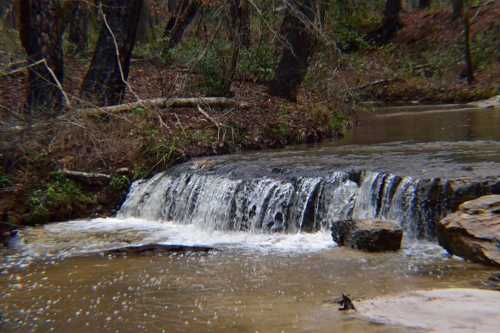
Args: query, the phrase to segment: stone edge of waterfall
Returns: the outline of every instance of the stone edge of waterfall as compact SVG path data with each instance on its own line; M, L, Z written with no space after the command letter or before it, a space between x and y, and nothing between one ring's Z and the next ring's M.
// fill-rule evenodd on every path
M349 219L377 219L398 221L408 238L434 240L436 235L436 223L447 214L455 210L460 203L487 194L500 193L500 177L487 177L480 179L453 179L404 177L389 173L354 170L329 172L319 176L297 176L283 172L270 176L238 178L233 175L207 170L194 170L189 165L156 175L148 180L141 180L133 184L125 202L118 213L119 218L133 217L151 220L168 221L183 224L194 224L206 229L260 232L312 232L327 228L335 221Z

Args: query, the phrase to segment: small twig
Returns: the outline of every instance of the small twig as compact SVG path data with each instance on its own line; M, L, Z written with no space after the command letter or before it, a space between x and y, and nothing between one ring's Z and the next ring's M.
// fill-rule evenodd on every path
M42 59L37 61L27 66L20 68L8 73L1 73L0 76L1 77L14 74L39 65L42 64L45 66L52 78L55 82L58 88L61 92L62 93L66 103L67 107L71 108L71 103L61 83L53 71L48 64L45 58Z
M219 129L221 126L221 124L220 124L212 117L198 105L197 108L198 111L210 121Z
M160 125L160 127L167 129L168 132L171 133L171 129L170 128L163 120L160 114L158 114L158 118Z
M49 72L56 83L57 86L63 95L66 102L66 106L69 108L72 108L71 103L65 91L64 90L62 85L53 71L47 63L46 59L44 58L42 62L45 66L46 68Z
M184 135L186 136L186 132L184 127L180 120L180 119L176 113L174 113L174 115L176 119L177 123L181 129Z
M46 60L44 59L37 61L27 66L20 68L17 69L13 71L5 73L0 73L0 77L8 76L13 75L17 73L36 66L41 64Z

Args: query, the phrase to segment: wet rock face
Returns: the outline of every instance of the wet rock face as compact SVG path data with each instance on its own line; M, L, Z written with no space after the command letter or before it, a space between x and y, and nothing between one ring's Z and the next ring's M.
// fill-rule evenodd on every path
M465 202L459 206L459 210L456 212L447 216L438 223L437 233L439 244L452 254L456 255L475 262L500 267L500 195L487 195L474 200Z
M359 250L371 252L396 251L400 249L403 235L402 229L394 222L370 219L356 221L350 220L338 221L332 224L331 230L333 240L340 246L346 246Z

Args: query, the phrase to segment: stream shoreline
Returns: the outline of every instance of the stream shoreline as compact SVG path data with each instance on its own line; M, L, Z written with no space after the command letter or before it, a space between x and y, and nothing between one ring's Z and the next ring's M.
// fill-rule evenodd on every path
M137 165L122 162L103 170L92 170L88 173L81 173L81 169L66 171L52 163L37 171L32 172L31 178L32 184L21 184L13 179L2 189L3 193L0 203L0 215L3 221L20 226L41 224L78 218L105 217L113 215L124 200L131 181L149 175L138 172ZM194 158L198 158L198 168L210 168L210 157L234 153L249 153L300 144L320 143L326 140L338 140L351 123L351 118L322 108L313 111L313 117L308 123L301 126L300 114L305 106L296 107L290 106L283 107L280 116L268 118L267 130L262 130L260 125L248 128L249 134L241 134L243 139L238 142L227 140L220 141L215 145L203 138L194 139L183 147L176 147L163 168L170 168ZM461 104L451 104L437 105L434 112L467 111L475 108L485 112L498 110L500 106L499 95L489 99ZM69 186L75 188L65 194L64 189L59 194L58 202L49 203L46 197L46 191L52 187L57 190ZM238 120L243 127L248 126L253 118L243 117ZM367 101L363 107L372 108L379 104ZM381 109L392 109L391 105L405 109L404 105L392 104ZM91 177L95 173L103 176L97 181ZM77 152L65 150L63 155L74 154ZM407 108L418 110L419 106L415 105ZM72 163L71 167L78 167L78 163ZM381 116L398 116L393 113ZM196 133L198 129L194 128L190 130ZM154 170L149 170L150 175L154 174ZM71 177L78 172L79 177ZM50 159L59 159L56 155ZM41 191L43 195L35 195ZM74 205L70 201L77 201ZM63 160L68 157L61 156Z

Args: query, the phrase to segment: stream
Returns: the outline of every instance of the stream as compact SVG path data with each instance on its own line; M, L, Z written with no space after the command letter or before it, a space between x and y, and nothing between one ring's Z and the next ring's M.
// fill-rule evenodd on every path
M435 241L435 223L467 198L500 190L500 112L457 106L400 106L359 113L353 127L342 140L315 145L290 147L286 149L197 159L133 184L125 202L115 218L72 221L23 230L11 249L0 249L0 332L282 332L420 332L413 328L373 323L353 313L337 312L336 299L343 293L349 294L355 301L407 291L437 288L481 288L494 270L449 256ZM398 221L404 231L403 250L394 253L372 254L336 247L329 234L329 222L349 218L378 218ZM217 250L209 253L190 253L149 256L112 257L98 254L104 250L149 243L213 246Z

